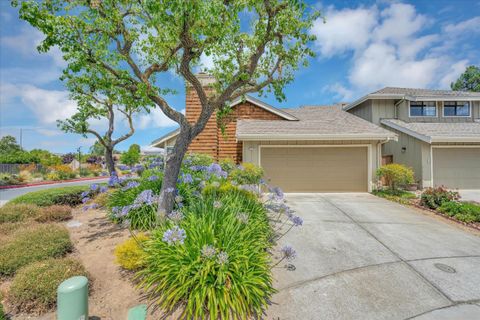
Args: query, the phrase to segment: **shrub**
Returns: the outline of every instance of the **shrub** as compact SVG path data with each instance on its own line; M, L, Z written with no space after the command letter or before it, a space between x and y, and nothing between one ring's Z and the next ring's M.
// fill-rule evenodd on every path
M432 209L436 209L446 202L451 201L457 200L461 197L458 192L448 190L444 187L438 187L434 188L428 188L423 191L420 198L420 205Z
M451 201L447 201L442 204L437 210L451 217L454 217L459 220L467 223L474 222L480 222L480 206L473 203Z
M145 254L141 246L143 242L149 239L145 234L140 233L134 237L129 238L124 242L116 247L114 253L116 258L116 262L123 268L129 270L136 270L142 268L145 264L144 260Z
M21 204L8 204L0 208L0 223L13 222L20 222L25 220L31 218L37 217L41 209L37 206L32 204L25 204L19 203Z
M67 220L72 218L72 209L70 206L62 205L52 205L54 206L43 207L40 211L35 219L38 222L58 222Z
M262 178L264 173L263 169L251 163L243 163L242 165L235 169L231 171L230 176L231 180L243 185L249 185L260 184Z
M11 303L18 311L29 312L43 312L51 310L55 307L57 287L65 280L71 277L80 275L87 276L87 272L81 263L77 260L69 258L61 259L50 259L33 263L19 270L13 279L9 292L8 298Z
M184 157L183 164L186 166L206 166L210 165L214 162L212 157L210 155L198 153L190 153Z
M260 317L273 292L269 250L272 244L269 240L272 233L263 204L254 199L245 197L240 194L229 194L219 198L211 196L184 208L185 217L176 227L171 220L154 231L151 238L145 242L145 268L138 271L137 275L140 281L140 286L165 312L173 312L177 309L183 309L182 315L187 319L227 319L233 317L243 319ZM238 218L240 213L244 213L248 220Z
M403 204L410 204L412 199L416 199L416 195L413 193L407 191L387 189L388 190L375 190L371 193L373 194L380 197Z
M19 176L15 174L1 173L0 174L0 184L1 186L6 185L14 185L21 184L22 182Z
M12 275L20 268L30 263L53 257L59 257L72 250L73 246L69 236L68 230L62 226L54 224L42 224L16 232L10 241L0 247L0 275Z
M223 170L228 173L229 173L236 168L236 166L234 160L230 158L224 158L219 161L219 163L222 169Z
M55 188L42 190L29 193L25 194L14 199L9 202L15 204L22 203L35 204L39 206L64 205L76 206L82 203L81 198L82 200L81 193L88 190L89 186L68 186L70 187Z
M56 180L62 180L71 179L76 177L76 173L74 172L72 168L67 165L64 164L58 165L51 166L48 168L60 178ZM56 179L51 179L54 180Z
M385 182L390 189L395 190L400 187L403 188L409 184L412 184L414 181L414 173L412 169L405 166L401 164L391 163L393 164L388 164L381 167L377 169L376 174L378 178L384 178Z
M21 150L17 150L9 153L0 153L0 163L9 164L20 164L39 163L40 161L37 157L33 155L26 151Z

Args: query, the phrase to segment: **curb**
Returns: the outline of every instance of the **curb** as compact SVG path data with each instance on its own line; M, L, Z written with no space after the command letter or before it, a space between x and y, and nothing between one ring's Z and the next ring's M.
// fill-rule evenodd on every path
M47 181L35 183L28 184L14 185L4 186L0 186L0 190L5 189L13 189L29 187L41 186L43 185L58 184L65 183L83 181L87 181L91 180L94 181L109 178L107 177L90 177L86 178L80 178L67 180L53 181Z

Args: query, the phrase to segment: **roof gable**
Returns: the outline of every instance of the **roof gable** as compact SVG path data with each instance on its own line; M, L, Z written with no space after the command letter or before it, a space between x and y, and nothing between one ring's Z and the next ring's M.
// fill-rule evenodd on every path
M281 117L286 120L295 121L299 119L294 116L280 109L274 107L260 100L255 98L248 95L244 96L246 97L240 97L234 100L230 103L230 107L234 107L244 102L248 102L271 113L275 114Z

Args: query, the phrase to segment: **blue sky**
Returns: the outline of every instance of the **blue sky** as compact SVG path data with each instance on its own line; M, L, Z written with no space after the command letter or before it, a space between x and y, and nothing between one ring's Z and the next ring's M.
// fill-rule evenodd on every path
M286 88L287 101L279 103L272 97L262 99L277 107L293 107L312 104L326 104L352 101L365 94L387 86L446 88L471 64L480 65L480 0L360 1L347 0L311 2L322 10L326 23L319 20L310 31L318 37L313 47L318 56L312 60L309 67L298 72L295 81ZM58 80L64 63L59 52L54 50L46 54L38 54L35 47L43 37L40 33L18 18L18 12L9 6L10 1L0 0L0 135L10 134L19 137L19 131L23 128L23 146L27 149L42 148L57 152L70 152L81 146L86 150L94 141L93 137L85 138L72 134L64 134L56 128L56 120L68 117L75 108L75 103L69 100L62 82ZM150 114L140 115L136 120L137 131L133 137L117 148L124 151L132 142L144 146L175 127L159 110ZM178 95L168 97L168 101L179 110L185 109L184 85L181 79L169 73L164 79L179 91ZM123 129L125 125L119 122L119 128Z

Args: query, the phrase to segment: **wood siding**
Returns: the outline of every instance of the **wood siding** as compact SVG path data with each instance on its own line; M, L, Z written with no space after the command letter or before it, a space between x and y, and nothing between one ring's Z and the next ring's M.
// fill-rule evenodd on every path
M208 154L216 160L231 158L237 163L242 162L242 142L236 139L237 119L277 120L284 119L277 115L263 109L248 102L244 102L235 106L232 110L228 117L224 119L224 133L221 128L217 123L217 117L215 111L212 115L203 131L193 140L188 149L188 152ZM201 112L201 105L198 96L193 88L189 86L187 87L186 110L186 114L187 120L191 123L196 122Z

